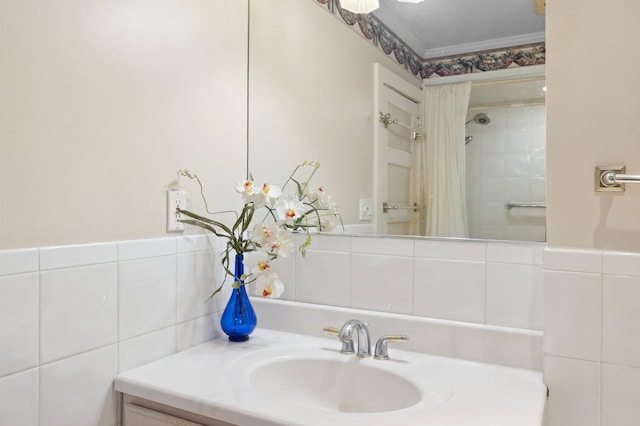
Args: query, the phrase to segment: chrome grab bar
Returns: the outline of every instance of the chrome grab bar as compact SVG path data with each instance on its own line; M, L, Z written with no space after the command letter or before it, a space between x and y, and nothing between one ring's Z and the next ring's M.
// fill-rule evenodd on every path
M513 208L547 208L546 204L542 203L526 203L508 202L506 203L505 204L505 208L509 210Z
M387 202L383 202L383 213L387 213L390 210L411 210L414 212L418 211L419 207L418 209L417 203L414 202L412 206L405 206L391 205Z

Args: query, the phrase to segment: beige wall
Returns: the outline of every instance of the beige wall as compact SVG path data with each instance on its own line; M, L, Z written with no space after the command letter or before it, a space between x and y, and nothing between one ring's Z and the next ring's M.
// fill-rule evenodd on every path
M233 190L236 181L246 175L246 119L247 1L201 0L126 0L108 1L62 0L50 3L34 0L1 0L0 5L0 178L3 188L0 213L0 249L154 237L166 234L166 187L172 184L178 168L189 168L199 173L210 189L216 191L215 209L240 202Z
M640 3L632 0L621 0L604 4L595 0L567 0L549 2L547 16L548 191L548 242L550 246L608 249L640 252L640 185L628 185L625 193L610 194L594 192L594 167L598 165L622 164L627 166L627 173L640 174L640 139L638 128L640 113L640 100L635 83L640 65L640 57L635 53L640 34L637 18L640 14Z
M373 124L377 117L373 110L374 80L374 64L378 62L413 82L418 88L420 82L360 35L327 11L325 6L309 0L251 1L250 40L250 99L249 126L250 130L249 169L256 179L266 179L273 183L282 183L296 164L305 160L320 161L321 167L313 182L321 184L337 203L345 223L360 223L358 215L358 199L373 197Z

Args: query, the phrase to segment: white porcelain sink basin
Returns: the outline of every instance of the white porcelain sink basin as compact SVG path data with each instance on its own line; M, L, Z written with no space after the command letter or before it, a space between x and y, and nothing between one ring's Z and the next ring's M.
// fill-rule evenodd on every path
M356 425L379 426L541 426L546 390L539 372L529 371L440 357L393 348L391 359L386 361L340 354L340 341L259 328L248 341L240 344L231 343L226 339L217 339L119 375L115 383L116 390L137 398L231 424L246 426L352 426Z
M249 378L250 384L266 394L276 394L294 404L301 404L312 407L331 411L359 413L368 413L398 410L412 406L421 401L422 393L418 387L408 380L393 373L365 365L356 356L345 359L307 358L303 357L282 357L270 360L262 364L251 372Z

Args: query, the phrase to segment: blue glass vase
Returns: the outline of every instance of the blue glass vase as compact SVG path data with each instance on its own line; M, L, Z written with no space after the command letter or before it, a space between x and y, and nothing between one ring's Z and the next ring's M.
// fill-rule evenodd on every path
M229 340L235 342L239 342L248 340L250 335L254 330L257 324L257 318L248 296L243 282L240 279L244 273L243 254L235 255L235 266L234 270L235 276L235 281L241 281L243 284L237 288L233 288L231 295L221 317L221 327L225 334L229 335Z

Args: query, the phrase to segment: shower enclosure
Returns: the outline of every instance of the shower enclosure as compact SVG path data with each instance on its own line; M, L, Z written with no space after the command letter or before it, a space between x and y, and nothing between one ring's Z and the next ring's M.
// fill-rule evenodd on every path
M493 99L487 100L479 96L474 97L474 86L466 121L466 195L469 233L471 238L529 241L546 241L546 216L546 122L543 92L544 81L532 82L537 85L537 90L532 90L534 98L515 102L497 102Z

